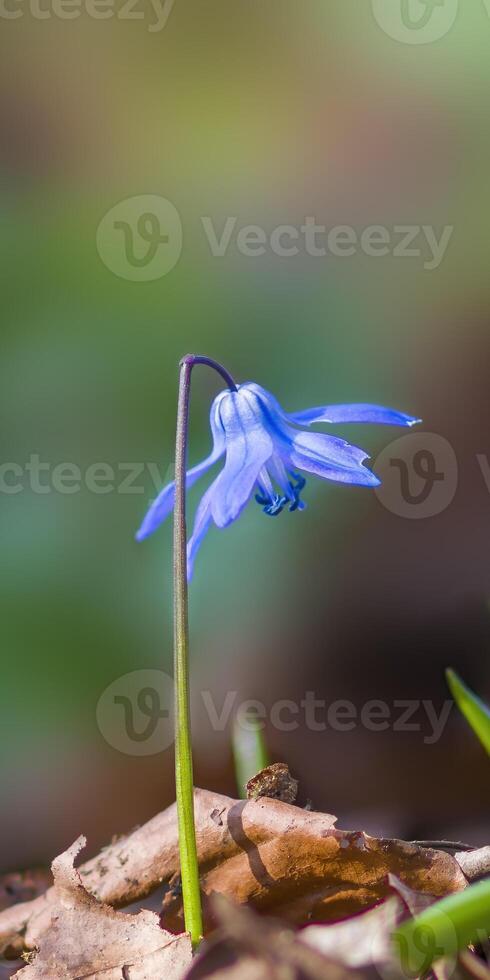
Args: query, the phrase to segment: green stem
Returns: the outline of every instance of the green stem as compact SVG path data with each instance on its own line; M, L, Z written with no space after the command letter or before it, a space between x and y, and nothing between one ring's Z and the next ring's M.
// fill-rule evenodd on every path
M258 720L251 713L247 720L246 726L239 724L237 719L233 731L232 746L235 769L236 780L240 798L247 799L247 784L249 780L271 764L263 731Z
M189 649L187 559L186 500L186 470L191 374L194 364L205 364L217 370L230 388L236 389L234 381L225 369L212 359L199 355L188 355L180 362L180 375L177 422L175 465L174 548L174 669L175 691L175 766L180 858L185 928L190 933L193 946L198 946L203 934L202 915L194 813L194 798L189 686Z

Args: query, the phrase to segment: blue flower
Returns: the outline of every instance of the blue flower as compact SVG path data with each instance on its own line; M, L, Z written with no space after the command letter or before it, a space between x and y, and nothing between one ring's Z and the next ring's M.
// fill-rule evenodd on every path
M322 433L306 431L302 427L317 423L370 423L412 426L420 420L388 408L367 404L354 404L317 407L289 414L284 411L273 395L254 382L239 385L237 390L225 389L215 399L211 407L210 422L213 439L213 450L206 459L188 471L186 485L188 489L224 455L224 466L202 497L196 512L193 534L188 543L188 571L191 578L196 553L212 522L220 528L226 527L237 519L253 494L266 515L277 516L286 507L291 511L300 511L306 507L300 496L306 482L299 470L331 481L375 487L381 482L363 463L368 457L364 451L339 438ZM174 483L169 483L151 506L137 534L137 540L141 541L152 533L172 511L174 503Z

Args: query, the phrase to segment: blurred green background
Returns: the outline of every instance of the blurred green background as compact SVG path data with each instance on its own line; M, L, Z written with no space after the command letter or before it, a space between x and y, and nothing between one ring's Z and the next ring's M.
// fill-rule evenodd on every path
M121 5L96 8L113 16L97 20L86 3L68 20L47 0L37 9L20 0L7 0L1 14L2 222L3 320L0 375L1 463L20 466L22 489L12 493L16 470L4 471L0 505L2 552L1 629L2 810L1 857L4 868L48 861L83 831L91 851L173 800L172 751L131 758L107 744L96 722L96 705L104 689L121 675L143 668L172 669L171 525L140 546L133 537L155 488L147 467L135 493L56 492L50 482L56 464L73 462L84 474L92 464L156 463L165 479L172 466L178 359L190 350L221 358L239 380L255 380L274 392L288 410L331 402L378 401L423 417L425 429L449 440L458 462L458 489L447 507L427 519L403 519L364 489L307 483L308 511L269 522L254 504L227 533L211 532L200 553L191 592L196 783L234 794L229 731L211 732L199 693L209 689L221 704L227 690L271 704L312 691L325 700L428 699L440 709L447 696L442 668L452 664L482 697L490 697L488 642L488 424L488 278L490 18L484 2L461 3L440 38L421 44L390 36L368 0L176 1L164 28L154 31L155 9L141 0L128 20ZM454 711L440 740L428 745L420 732L267 731L273 758L288 761L314 805L338 813L341 823L387 834L485 839L489 797L484 753ZM420 255L332 255L243 255L233 238L223 258L212 254L200 219L209 216L219 235L229 215L270 232L279 225L301 226L308 215L324 226L384 226L416 225L454 229L439 267L429 268L426 242ZM182 221L183 249L175 268L149 281L130 281L107 266L125 269L121 238L97 248L97 228L110 208L143 194L172 201ZM208 413L217 381L206 371L194 375L190 461L209 452ZM357 426L347 434L375 456L402 431ZM46 464L44 493L32 490L24 466L35 453Z

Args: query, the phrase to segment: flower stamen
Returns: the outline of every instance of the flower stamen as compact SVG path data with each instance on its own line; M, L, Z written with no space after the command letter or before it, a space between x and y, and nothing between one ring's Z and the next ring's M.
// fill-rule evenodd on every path
M262 508L264 513L270 516L278 516L283 510L288 503L290 512L305 510L305 503L300 499L300 495L307 481L299 474L291 471L290 475L293 480L288 480L287 487L288 491L287 495L274 492L268 473L261 471L261 478L257 483L259 492L255 496L255 500Z
M275 493L268 506L264 507L263 510L268 516L278 516L282 511L287 501L287 497Z
M294 498L290 505L289 510L291 512L298 510L300 511L304 510L306 506L305 502L301 500L300 495L306 484L306 479L299 474L291 471L291 475L296 484L294 486L290 481L290 485Z

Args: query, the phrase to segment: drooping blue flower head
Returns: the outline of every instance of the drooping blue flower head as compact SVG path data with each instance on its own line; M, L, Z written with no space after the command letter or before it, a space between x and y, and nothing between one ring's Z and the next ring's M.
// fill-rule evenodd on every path
M273 395L255 383L244 383L235 390L227 389L216 397L211 407L210 421L213 438L213 450L205 460L187 472L186 485L188 489L221 458L225 457L223 468L205 492L197 508L192 536L188 544L188 573L191 578L196 553L211 523L222 529L237 519L252 495L267 515L276 516L286 508L292 512L304 509L301 493L306 483L301 471L332 481L375 487L381 482L363 463L368 457L364 451L339 438L322 433L306 431L300 427L318 423L370 423L412 426L420 420L391 409L369 404L354 404L317 407L290 414L285 412ZM137 534L137 540L141 541L152 533L170 514L174 505L174 482L165 487L151 506Z

